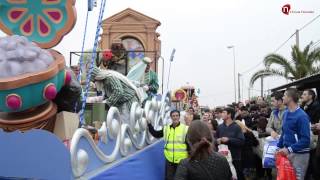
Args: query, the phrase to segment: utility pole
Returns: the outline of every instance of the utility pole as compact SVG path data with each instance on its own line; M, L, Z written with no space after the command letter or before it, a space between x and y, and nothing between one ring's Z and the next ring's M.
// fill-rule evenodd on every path
M245 98L244 93L244 81L242 77L241 82L242 86L241 89L241 93L242 99L245 99L244 96Z
M170 80L171 66L172 63L174 58L174 53L175 55L176 50L177 49L173 48L170 59L169 71L168 75L167 88L167 92L169 89L169 81L170 83L169 79Z
M264 84L264 78L265 77L261 76L261 97L263 97L263 90L264 86L263 88Z
M158 57L162 59L162 81L161 85L162 89L161 87L162 91L162 95L164 91L164 67L165 69L164 65L165 67L165 62L163 61L165 61L163 57L161 56Z
M236 67L235 52L235 46L233 45L229 46L226 47L229 49L233 49L233 57L234 65L233 70L234 72L233 71L234 79L234 101L236 102L237 101L236 96Z
M295 35L296 33L296 45L299 49L299 30L297 28Z
M238 73L238 102L242 101L241 100L241 96L240 87L240 79L241 75L242 74Z
M236 76L235 78L236 74L236 67L235 52L235 48L233 45L233 49L234 63L234 87L235 99L235 103L236 101Z

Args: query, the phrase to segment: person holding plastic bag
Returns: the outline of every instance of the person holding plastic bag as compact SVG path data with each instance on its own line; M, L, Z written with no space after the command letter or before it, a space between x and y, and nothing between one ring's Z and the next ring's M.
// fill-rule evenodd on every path
M285 91L284 98L284 102L287 106L288 110L285 112L283 120L282 133L280 137L279 141L277 145L278 149L277 152L287 157L290 161L295 170L297 180L304 180L305 176L308 165L310 154L309 155L310 149L310 123L308 115L298 106L299 94L297 90L292 88L290 88Z
M263 148L262 162L263 168L275 168L276 166L275 154L277 149L278 149L277 144L278 144L278 140L273 138L270 136L265 139L264 150Z
M227 145L231 153L232 159L232 163L234 166L236 170L237 174L237 178L240 180L244 180L243 170L242 165L241 157L242 149L245 143L245 138L243 133L240 127L233 120L235 116L235 110L232 108L228 107L223 110L222 117L223 117L224 123L218 126L217 133L217 138L216 142L218 145L222 144Z
M277 176L277 180L294 180L298 179L296 177L295 171L291 163L288 159L287 156L283 155L284 154L277 153L276 158Z
M228 148L228 146L223 144L220 144L218 147L218 152L227 159L227 160L229 164L232 175L232 179L237 179L237 175L236 170L233 164L232 163L232 159L230 151Z

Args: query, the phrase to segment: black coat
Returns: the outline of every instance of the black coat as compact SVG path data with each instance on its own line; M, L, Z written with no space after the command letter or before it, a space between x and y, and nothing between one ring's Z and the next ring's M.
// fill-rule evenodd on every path
M304 108L305 112L309 115L311 124L314 124L319 123L320 119L320 105L318 101L315 101L313 102L309 105L304 106ZM316 150L316 154L319 158L320 156L320 134L318 132L314 132L314 134L318 134L318 140Z
M208 158L201 160L195 160L185 159L181 161L177 169L175 177L175 180L231 180L232 176L230 168L226 158L215 152L213 152Z
M320 104L317 102L319 101L315 101L309 105L305 106L304 108L305 112L309 115L311 124L314 124L319 122L320 118Z
M259 143L258 141L252 132L248 132L244 133L245 139L245 144L242 149L242 162L243 168L254 168L256 167L255 162L255 155L253 151L253 147L255 147L259 145Z

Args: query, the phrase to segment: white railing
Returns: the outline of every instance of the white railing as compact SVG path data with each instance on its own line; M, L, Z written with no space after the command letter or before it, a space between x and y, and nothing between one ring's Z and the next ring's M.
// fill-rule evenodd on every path
M134 147L136 151L142 149L149 144L152 144L156 139L151 135L147 129L147 123L149 120L155 129L161 129L163 125L168 123L169 119L169 113L171 105L171 96L169 92L162 96L161 101L157 101L154 97L151 101L147 101L143 109L137 102L133 103L130 112L129 120L124 121L121 117L118 109L114 107L111 107L108 112L106 120L98 131L100 141L107 146L108 144L108 140L112 140L116 142L111 154L107 155L96 145L90 133L86 130L82 128L78 129L73 136L70 149L71 153L71 163L74 177L79 178L85 174L90 160L89 153L85 150L77 147L82 137L87 141L97 157L105 164L109 164L117 160L118 154L120 153L122 157L127 156L133 152L129 151Z

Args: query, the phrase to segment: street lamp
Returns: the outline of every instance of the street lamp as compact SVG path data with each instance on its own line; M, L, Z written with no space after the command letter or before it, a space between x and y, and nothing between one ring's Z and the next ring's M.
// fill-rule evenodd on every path
M161 83L162 89L162 93L163 95L164 87L164 69L165 61L163 57L162 56L158 57L162 59L162 85Z
M233 72L234 70L233 74L234 72L234 100L236 103L236 75L235 60L235 46L233 45L227 46L228 49L233 49L234 65Z
M169 89L170 76L171 70L171 65L173 61L176 50L177 49L173 48L170 58L169 73L168 73L167 88L167 92Z

